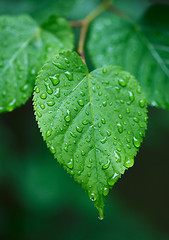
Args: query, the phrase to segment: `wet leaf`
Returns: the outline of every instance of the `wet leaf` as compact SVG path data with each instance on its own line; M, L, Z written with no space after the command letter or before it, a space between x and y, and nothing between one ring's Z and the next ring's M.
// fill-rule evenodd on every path
M73 36L69 25L64 19L53 16L45 22L42 26L38 26L36 22L30 17L26 15L21 15L17 16L0 16L0 52L1 50L0 60L0 113L8 111L11 111L22 104L26 102L31 95L33 90L35 78L37 73L47 58L52 56L61 50L66 49L72 49L73 45ZM63 40L63 35L65 36L65 40Z
M126 170L134 164L134 158L140 146L145 133L147 122L147 117L146 102L140 87L134 77L120 68L115 66L110 66L97 69L89 73L87 67L82 61L76 52L63 52L53 58L44 65L37 78L34 94L34 108L39 127L43 137L47 144L51 152L58 161L67 171L88 193L90 198L98 209L101 220L103 216L104 197L108 194L110 189Z

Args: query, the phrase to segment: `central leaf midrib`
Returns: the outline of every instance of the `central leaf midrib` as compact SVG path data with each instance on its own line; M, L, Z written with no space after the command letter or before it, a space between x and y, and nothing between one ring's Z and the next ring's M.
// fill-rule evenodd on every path
M0 73L3 74L13 62L17 57L20 53L21 52L23 51L34 38L36 38L37 34L40 30L40 29L38 26L35 32L28 40L24 42L12 56L9 60L7 64L4 68L2 72Z
M96 167L97 183L98 194L99 194L99 190L98 185L99 182L98 179L99 181L98 176L98 163L96 153L96 144L95 131L95 127L94 114L92 100L91 85L91 83L90 79L91 75L89 74L87 75L88 79L88 84L89 94L89 98L91 110L92 123L93 127L93 135L94 147L95 155Z
M134 30L140 37L142 41L142 42L146 47L151 54L154 60L160 65L161 69L167 76L168 78L169 76L169 71L160 55L159 54L152 43L151 43L147 37L144 32L139 26L140 25L135 24L135 26Z

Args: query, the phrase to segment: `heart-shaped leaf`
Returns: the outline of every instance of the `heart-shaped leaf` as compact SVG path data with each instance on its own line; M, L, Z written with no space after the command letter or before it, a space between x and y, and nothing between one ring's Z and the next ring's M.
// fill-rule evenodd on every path
M41 27L30 17L26 15L22 15L20 16L0 16L0 49L1 53L0 58L0 113L7 111L11 111L15 108L26 102L32 93L34 85L35 77L47 58L52 56L60 51L64 49L69 50L73 48L73 36L69 25L64 19L53 16L46 21ZM65 39L62 38L64 34Z
M145 133L147 118L146 102L140 87L134 77L120 68L121 67L111 66L101 68L89 73L87 67L75 52L63 52L52 59L45 64L37 77L33 100L36 118L44 139L54 156L84 189L88 191L90 197L99 211L100 218L103 218L104 197L108 194L109 190L114 184L125 170L133 165L135 156L139 148Z

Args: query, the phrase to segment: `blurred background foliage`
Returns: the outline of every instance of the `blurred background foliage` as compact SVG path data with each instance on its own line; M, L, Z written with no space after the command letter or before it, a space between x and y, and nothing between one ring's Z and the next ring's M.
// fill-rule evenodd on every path
M141 148L135 160L135 165L125 173L110 192L105 204L105 218L102 222L97 217L97 211L82 188L71 178L53 158L42 139L33 114L32 103L31 98L27 104L17 109L10 113L5 113L0 116L0 149L0 239L5 240L34 240L73 239L84 240L88 239L141 240L165 240L169 239L169 196L168 179L169 159L168 155L169 137L169 111L155 108L149 108L149 120L147 133ZM51 14L55 13L68 19L80 19L85 16L101 2L100 0L69 0L65 1L59 0L0 0L0 14L13 14L26 13L30 14L37 20L41 22ZM116 6L128 13L134 18L139 18L149 5L153 4L153 2L142 0L115 0ZM78 31L75 31L76 43L78 38ZM86 60L90 64L90 58Z

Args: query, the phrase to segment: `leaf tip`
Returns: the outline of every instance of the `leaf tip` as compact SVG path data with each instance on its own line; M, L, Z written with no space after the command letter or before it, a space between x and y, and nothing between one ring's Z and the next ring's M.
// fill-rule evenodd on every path
M99 214L98 216L99 220L103 220L104 218L104 213L103 208L98 208Z

